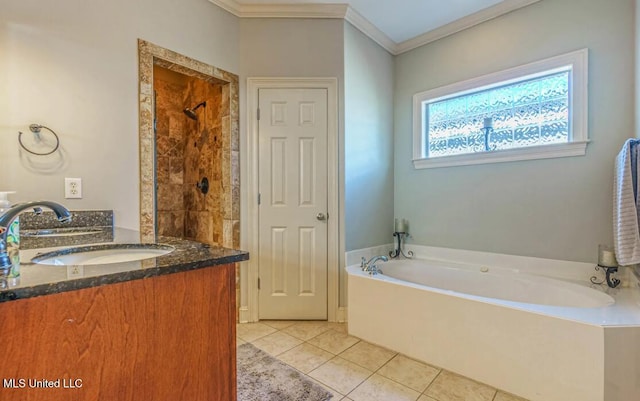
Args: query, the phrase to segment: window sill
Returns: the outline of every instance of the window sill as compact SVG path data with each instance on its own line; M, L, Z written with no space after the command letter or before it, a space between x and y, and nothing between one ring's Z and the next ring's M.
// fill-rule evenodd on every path
M413 159L414 169L422 169L448 167L506 162L526 160L580 156L586 155L586 147L589 141L577 141L569 143L546 145L532 147L491 151L487 152L428 158Z

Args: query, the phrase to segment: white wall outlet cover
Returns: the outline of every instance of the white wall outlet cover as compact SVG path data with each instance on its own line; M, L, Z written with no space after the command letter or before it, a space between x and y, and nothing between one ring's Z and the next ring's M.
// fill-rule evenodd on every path
M65 199L78 199L82 198L82 178L65 178Z

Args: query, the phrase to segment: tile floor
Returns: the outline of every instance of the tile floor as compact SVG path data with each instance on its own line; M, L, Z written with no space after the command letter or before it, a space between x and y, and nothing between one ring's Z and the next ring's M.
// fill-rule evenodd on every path
M274 321L263 321L259 323L239 324L237 328L238 345L249 342L301 372L334 394L332 401L527 401L520 398L447 371L413 360L408 357L366 342L347 334L346 324L322 322Z

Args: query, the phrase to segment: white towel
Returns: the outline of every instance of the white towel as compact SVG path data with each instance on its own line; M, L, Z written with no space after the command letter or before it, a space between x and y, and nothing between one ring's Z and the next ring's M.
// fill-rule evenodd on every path
M613 216L614 245L617 260L620 265L631 265L640 263L640 221L639 210L637 206L638 184L638 147L640 140L636 139L628 139L616 159L613 198L614 209Z

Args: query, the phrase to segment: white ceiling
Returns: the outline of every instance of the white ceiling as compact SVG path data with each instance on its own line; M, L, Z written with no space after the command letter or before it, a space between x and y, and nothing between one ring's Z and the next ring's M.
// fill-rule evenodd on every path
M401 53L517 9L541 0L208 0L239 17L254 18L264 17L279 18L344 18L393 54Z

